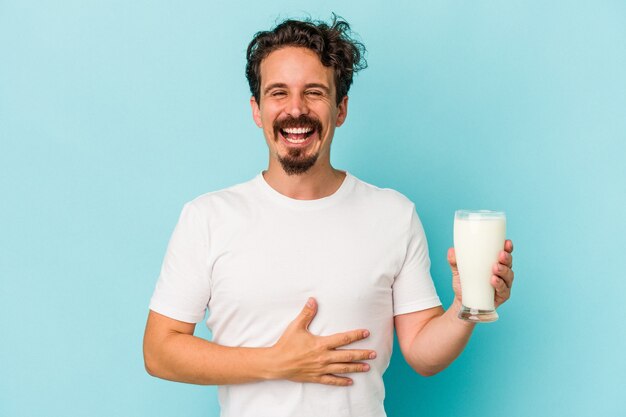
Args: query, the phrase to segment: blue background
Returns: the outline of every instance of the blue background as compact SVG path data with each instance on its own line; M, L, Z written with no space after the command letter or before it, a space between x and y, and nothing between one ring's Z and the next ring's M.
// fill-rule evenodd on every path
M268 153L261 133L251 120L244 71L246 45L256 31L270 28L278 18L309 15L327 19L332 11L346 17L368 48L369 68L357 76L351 92L348 122L335 134L333 164L375 185L396 188L415 201L429 239L434 277L444 305L453 299L445 251L451 245L453 212L458 208L498 208L508 212L508 236L514 240L516 280L512 299L499 310L501 321L478 327L464 354L445 371L428 379L411 372L397 349L385 378L389 416L626 416L626 400L624 238L626 107L626 3L621 1L437 1L317 2L83 1L0 1L0 416L218 416L215 388L172 383L147 376L143 368L141 345L148 305L167 243L183 203L202 193L247 180L266 167ZM197 334L210 335L201 323Z

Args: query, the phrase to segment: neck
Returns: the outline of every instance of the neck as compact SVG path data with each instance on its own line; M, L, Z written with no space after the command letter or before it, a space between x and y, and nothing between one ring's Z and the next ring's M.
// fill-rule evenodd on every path
M303 200L313 200L323 198L331 195L337 191L341 185L346 175L344 171L337 170L332 167L330 163L324 164L319 161L305 173L296 175L287 175L278 161L270 161L269 168L263 174L264 178L269 185L281 194L294 199Z

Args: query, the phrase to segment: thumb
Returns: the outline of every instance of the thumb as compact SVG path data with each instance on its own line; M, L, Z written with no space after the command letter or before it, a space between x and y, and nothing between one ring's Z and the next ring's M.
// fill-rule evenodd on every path
M455 249L453 248L449 248L447 255L447 257L452 273L454 276L458 275L458 270L456 258Z
M462 291L458 269L455 250L454 248L449 248L447 256L449 262L452 274L452 285L455 295L459 300L461 299Z
M315 316L317 312L317 305L316 300L312 297L310 297L298 316L294 322L295 325L299 328L306 330L311 322Z

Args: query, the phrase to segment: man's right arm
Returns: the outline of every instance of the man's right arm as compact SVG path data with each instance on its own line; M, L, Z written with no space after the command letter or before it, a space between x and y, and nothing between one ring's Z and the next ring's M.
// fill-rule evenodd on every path
M192 335L196 324L179 321L152 311L149 314L144 337L144 358L146 369L150 375L169 380L204 385L228 385L276 379L284 379L301 382L312 382L330 385L347 386L353 382L350 378L341 375L357 372L367 372L370 366L361 361L375 358L375 352L370 350L343 349L339 348L365 338L370 334L367 330L355 330L328 336L315 336L308 331L308 326L317 312L317 304L314 299L310 299L296 319L292 321L275 345L265 348L225 347Z

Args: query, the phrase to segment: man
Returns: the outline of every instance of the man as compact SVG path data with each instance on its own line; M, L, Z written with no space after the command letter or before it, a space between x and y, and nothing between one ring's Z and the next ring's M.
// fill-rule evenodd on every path
M331 25L288 20L268 32L258 32L248 48L247 75L253 96L250 100L255 123L262 129L269 149L269 168L250 182L199 197L186 205L172 236L151 305L144 341L144 353L147 372L161 378L189 383L218 385L222 416L355 416L364 417L385 416L382 375L390 361L394 327L404 356L409 364L421 375L433 375L448 366L465 347L475 325L456 318L461 305L461 293L453 248L448 253L456 299L447 311L443 311L433 285L425 236L413 204L398 192L369 185L330 165L330 148L335 129L347 119L348 93L354 72L364 67L361 45L348 38L349 24L335 20ZM512 280L512 243L508 240L493 269L492 283L496 290L496 306L509 299ZM213 342L193 336L195 325L209 308L208 327L213 331Z

